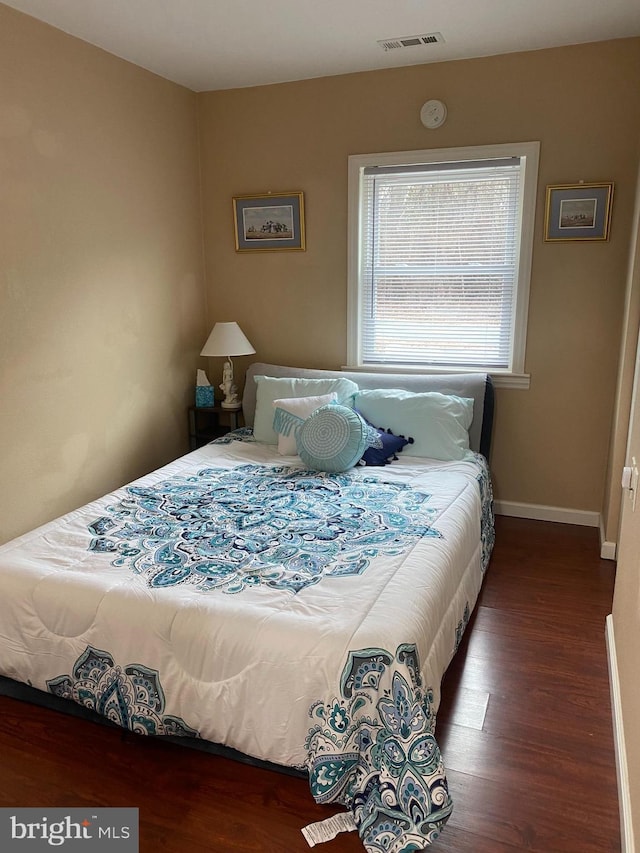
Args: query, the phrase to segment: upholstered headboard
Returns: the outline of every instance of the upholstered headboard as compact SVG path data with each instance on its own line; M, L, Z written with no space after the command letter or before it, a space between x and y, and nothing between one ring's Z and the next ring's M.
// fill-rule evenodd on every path
M255 376L325 378L334 376L351 378L361 389L398 388L414 392L426 392L433 391L474 399L474 415L469 433L471 450L480 451L488 460L490 451L493 419L494 397L493 385L490 376L484 373L452 374L394 374L320 370L261 363L254 363L247 369L243 398L243 415L247 426L253 426L256 402L256 389Z

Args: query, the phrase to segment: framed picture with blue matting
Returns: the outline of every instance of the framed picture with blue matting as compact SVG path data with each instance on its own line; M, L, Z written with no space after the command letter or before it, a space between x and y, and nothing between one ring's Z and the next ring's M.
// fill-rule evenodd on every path
M544 234L545 241L602 241L608 239L609 233L614 183L586 183L554 185L547 186Z
M233 198L235 246L237 252L263 251L305 251L305 241L304 197L302 192L290 192L286 193L269 193L261 195L239 196Z

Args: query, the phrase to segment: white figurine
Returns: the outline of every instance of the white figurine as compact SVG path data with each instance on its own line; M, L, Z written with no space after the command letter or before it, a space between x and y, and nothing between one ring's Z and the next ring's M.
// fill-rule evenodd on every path
M237 387L233 382L233 368L230 361L225 361L223 369L223 374L222 383L218 386L223 392L225 396L221 404L222 407L231 409L240 407L240 403L237 392Z

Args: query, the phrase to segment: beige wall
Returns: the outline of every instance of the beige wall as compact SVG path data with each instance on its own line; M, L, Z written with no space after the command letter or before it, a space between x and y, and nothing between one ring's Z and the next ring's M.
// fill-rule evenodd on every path
M628 793L634 837L640 840L640 679L638 673L638 651L640 635L640 500L636 504L636 508L633 512L629 492L623 498L616 578L612 616L617 666L620 683L620 714L624 736L625 756L628 775ZM640 461L640 398L640 359L636 363L636 402L632 416L628 460L633 456ZM640 269L636 264L635 269L636 286L640 287Z
M209 320L237 319L257 350L257 359L334 369L346 361L347 156L356 153L541 140L538 210L535 235L526 369L531 375L531 390L498 390L492 463L498 499L598 512L602 509L622 323L640 129L640 112L635 108L640 70L640 38L328 78L271 86L205 93L199 98ZM235 254L230 200L235 194L304 190L307 216L307 252ZM616 184L611 239L606 243L545 244L541 238L546 184L613 180ZM419 106L431 96L447 102L448 122L437 131L426 131L419 122Z
M186 451L186 412L200 344L205 331L196 121L196 95L0 4L0 508L0 542L76 507Z
M617 668L620 681L620 714L624 737L625 755L628 774L630 815L635 839L640 839L640 679L638 675L638 650L640 643L640 500L636 500L636 507L634 512L631 492L625 491L622 498L618 559L612 616ZM638 321L640 294L640 172L637 184L636 208L633 226L634 236L629 266L625 323L621 352L615 423L609 467L614 470L607 505L610 522L616 507L620 508L620 472L624 464L631 465L633 456L640 461L640 346L638 340ZM635 395L631 401L629 391L632 387Z
M622 467L625 463L636 352L640 322L640 172L637 187L635 212L633 218L629 268L627 280L623 326L620 344L619 366L613 422L611 433L605 494L602 521L603 538L609 542L617 543L620 520L621 500L620 480Z

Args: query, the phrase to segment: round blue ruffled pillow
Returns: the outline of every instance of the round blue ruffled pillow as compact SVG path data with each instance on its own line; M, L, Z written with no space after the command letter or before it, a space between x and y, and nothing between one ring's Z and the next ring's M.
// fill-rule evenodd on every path
M317 409L308 417L298 431L296 439L298 453L306 467L313 470L334 473L343 472L355 466L361 459L365 450L375 439L369 426L359 414L349 407L335 404L328 404Z

